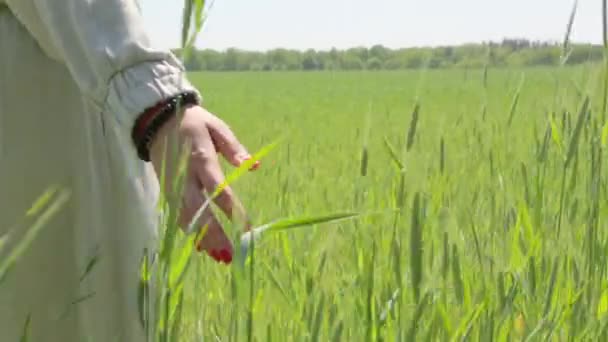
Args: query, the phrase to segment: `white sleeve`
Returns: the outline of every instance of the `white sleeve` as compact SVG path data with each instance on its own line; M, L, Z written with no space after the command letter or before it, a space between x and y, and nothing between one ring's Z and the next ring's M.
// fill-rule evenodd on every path
M57 50L85 97L114 117L125 133L129 132L137 116L145 109L162 100L184 91L195 91L200 98L200 93L188 82L183 65L170 51L157 49L150 44L136 0L30 0L34 3L43 26L47 31L52 44Z

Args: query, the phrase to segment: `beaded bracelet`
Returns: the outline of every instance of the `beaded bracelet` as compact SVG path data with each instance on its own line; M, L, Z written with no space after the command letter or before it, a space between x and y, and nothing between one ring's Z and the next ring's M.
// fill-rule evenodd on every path
M139 158L144 161L150 162L150 145L154 137L158 131L176 112L177 108L192 104L198 104L198 98L195 92L185 92L175 96L168 100L157 104L149 108L140 115L136 121L132 131L132 139L136 147Z

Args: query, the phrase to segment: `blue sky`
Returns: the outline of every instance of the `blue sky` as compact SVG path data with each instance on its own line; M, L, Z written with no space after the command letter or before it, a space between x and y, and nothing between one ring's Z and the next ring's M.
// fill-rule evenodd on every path
M517 37L546 40L562 40L574 0L355 0L216 0L205 27L196 45L200 48L224 49L234 47L250 50L265 50L278 47L301 49L312 48L317 49L342 48L380 44L393 48L417 46L431 46L490 40L500 40L504 37ZM179 47L182 0L140 0L146 25L150 36L160 47ZM601 15L601 0L579 0L578 12L573 31L573 41L598 43L602 40Z

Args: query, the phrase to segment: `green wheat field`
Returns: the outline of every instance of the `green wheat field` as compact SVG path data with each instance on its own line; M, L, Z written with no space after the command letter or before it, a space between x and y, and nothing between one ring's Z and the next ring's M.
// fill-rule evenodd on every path
M336 213L357 213L362 215L345 220L267 233L256 243L245 267L217 265L209 258L197 255L184 284L180 340L237 341L499 340L602 340L608 336L608 247L603 220L606 214L606 172L603 165L608 129L605 125L605 74L601 64L567 68L444 70L389 72L196 73L190 76L204 95L206 108L225 119L252 153L281 137L280 143L262 159L262 169L242 176L233 185L256 225L280 218L313 217ZM238 229L226 224L231 234L236 235Z

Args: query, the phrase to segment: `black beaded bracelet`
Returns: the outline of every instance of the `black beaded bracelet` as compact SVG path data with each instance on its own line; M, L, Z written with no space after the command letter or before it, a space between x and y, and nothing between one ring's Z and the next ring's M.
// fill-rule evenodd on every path
M156 115L150 121L141 134L138 134L135 128L139 126L140 122L141 116L136 120L132 133L132 138L137 150L138 157L145 162L151 161L149 148L154 137L160 128L176 114L176 110L186 105L195 105L200 104L196 93L192 92L184 92L173 97L165 102Z

